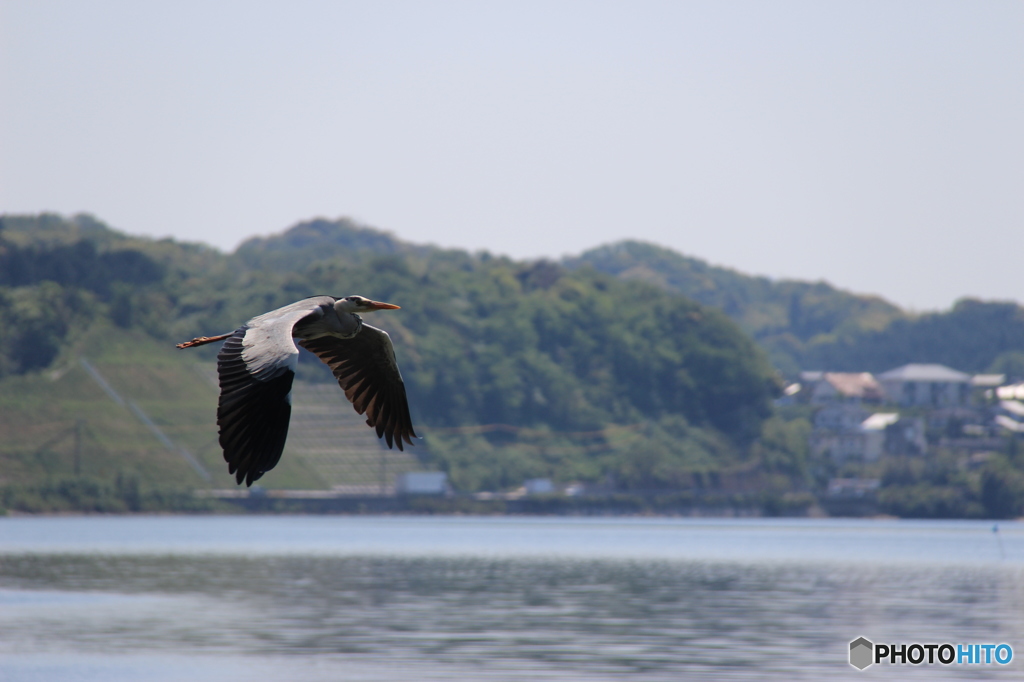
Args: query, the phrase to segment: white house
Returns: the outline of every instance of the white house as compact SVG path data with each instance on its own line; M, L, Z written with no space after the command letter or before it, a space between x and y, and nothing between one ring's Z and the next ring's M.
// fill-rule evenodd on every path
M971 396L971 376L939 364L908 364L879 375L878 379L889 400L903 406L947 407L968 404Z
M415 471L403 473L396 478L396 492L401 495L446 495L449 490L446 473L429 471Z
M927 449L924 420L919 417L901 417L897 412L868 414L857 406L839 404L823 408L815 416L814 427L809 440L811 451L816 455L826 455L835 461L851 460L868 462L876 460L884 454L924 454Z

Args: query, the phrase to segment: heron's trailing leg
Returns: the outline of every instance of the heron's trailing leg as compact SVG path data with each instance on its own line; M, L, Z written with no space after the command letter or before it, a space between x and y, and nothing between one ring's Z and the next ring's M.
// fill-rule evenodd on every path
M176 344L176 347L180 349L203 345L223 340L231 336L232 332L227 334L211 337L197 337L187 342Z

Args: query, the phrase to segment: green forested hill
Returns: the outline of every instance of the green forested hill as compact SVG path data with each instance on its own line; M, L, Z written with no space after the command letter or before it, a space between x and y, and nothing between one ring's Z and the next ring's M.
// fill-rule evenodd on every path
M698 302L721 310L731 317L767 351L775 365L789 376L794 376L804 365L807 348L822 339L860 329L882 329L903 314L897 307L877 297L858 296L835 288L823 282L811 283L745 275L730 269L712 266L706 262L651 244L633 241L625 241L590 250L566 262L570 267L577 267L585 264L623 279L645 281L689 297Z
M896 318L883 329L858 329L817 340L808 346L803 357L803 364L843 371L883 371L911 362L939 363L967 372L987 372L1005 373L1013 380L1024 380L1024 307L1012 302L986 302L970 299L961 299L949 311Z
M197 335L228 332L252 316L313 294L363 295L400 304L402 309L366 319L391 332L408 387L414 422L425 438L414 451L423 466L443 468L459 490L509 489L531 476L598 483L614 491L675 489L729 479L780 491L807 484L812 474L806 455L806 421L774 415L770 402L779 390L778 369L882 370L908 362L940 362L965 371L993 370L1024 373L1024 315L1016 304L961 301L952 311L912 316L878 298L857 296L822 283L778 282L716 267L652 245L629 242L596 249L562 263L534 262L406 244L389 235L343 220L305 222L275 236L250 240L229 256L202 245L129 237L87 216L38 215L0 217L0 387L4 438L0 445L0 484L41 484L68 473L68 432L87 405L96 430L93 473L108 486L216 485L224 477L214 442L212 385L195 378L197 364L210 371L217 350L175 351L172 344ZM82 391L95 393L78 361L105 348L107 370L130 399L148 402L155 423L193 450L215 477L213 483L197 480L184 461L137 434L140 425L110 400L91 401ZM292 460L265 480L269 486L316 487L318 475ZM299 376L312 381L333 381L314 357L303 355ZM158 369L146 364L145 353L159 354ZM187 386L197 386L195 405L188 406ZM104 339L132 340L128 345L104 344Z
M800 370L862 371L881 372L910 362L941 363L966 372L1004 372L1024 379L1024 308L1014 303L961 300L950 311L911 315L878 297L851 294L823 282L812 283L750 276L646 243L626 241L590 250L565 262L570 267L590 266L623 279L645 281L725 312L759 343L777 367L792 378Z
M301 270L305 264L315 261L338 259L348 260L357 254L384 255L416 254L426 255L432 249L412 245L401 241L389 234L357 223L349 219L334 220L316 219L298 224L282 233L266 237L253 237L242 243L232 256L245 267L258 270Z
M401 304L402 310L368 319L392 333L408 387L414 420L427 437L421 452L427 465L444 467L461 489L514 487L530 476L607 481L622 489L679 486L694 474L745 466L779 384L765 356L724 314L648 284L622 281L592 269L569 270L553 263L529 263L441 249L407 247L380 233L322 221L300 225L278 237L249 242L231 257L200 246L130 238L107 229L90 218L5 217L0 225L0 314L5 323L0 338L0 372L8 376L41 377L56 364L73 362L77 342L102 324L168 344L197 335L228 331L252 316L309 295L357 293ZM324 377L315 358L302 365L306 378ZM211 363L215 350L202 349L192 354Z

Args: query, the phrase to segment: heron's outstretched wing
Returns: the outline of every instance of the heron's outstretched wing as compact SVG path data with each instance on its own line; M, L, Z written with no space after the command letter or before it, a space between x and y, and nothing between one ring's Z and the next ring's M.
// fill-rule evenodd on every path
M239 484L244 480L248 486L277 464L284 449L291 413L290 394L299 352L292 339L293 328L300 320L324 316L318 296L254 318L233 333L225 342L218 356L218 370L220 389L217 417L220 444L226 461Z
M364 323L360 332L350 339L327 336L299 341L300 345L314 353L331 368L346 396L357 412L367 417L367 424L376 429L378 437L383 437L390 448L395 444L403 451L403 441L411 445L416 435L413 429L404 383L396 361L391 340L387 333Z

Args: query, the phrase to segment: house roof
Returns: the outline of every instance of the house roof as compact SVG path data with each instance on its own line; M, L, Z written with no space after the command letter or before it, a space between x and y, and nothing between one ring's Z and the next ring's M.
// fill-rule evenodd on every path
M970 375L939 364L915 364L911 363L888 371L878 376L883 381L945 382L960 383L970 382Z
M1024 418L1024 403L1016 400L1002 400L999 404L1000 408L1003 410L1019 419Z
M1007 416L1001 415L996 415L995 420L996 424L1012 432L1024 432L1024 423L1019 422Z
M1024 400L1024 383L1020 383L1007 386L996 388L997 396L1001 399L1007 400L1016 399Z
M971 385L978 387L983 387L992 388L1000 386L1006 382L1006 374L976 374L971 379Z
M883 430L888 426L895 423L899 420L899 413L874 413L862 422L861 428L865 430Z
M884 396L882 389L872 374L866 372L862 373L839 373L827 372L822 377L840 394L847 397L857 397L867 399L880 399Z

